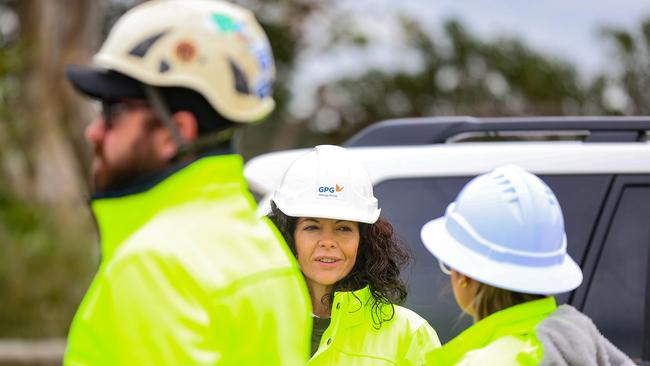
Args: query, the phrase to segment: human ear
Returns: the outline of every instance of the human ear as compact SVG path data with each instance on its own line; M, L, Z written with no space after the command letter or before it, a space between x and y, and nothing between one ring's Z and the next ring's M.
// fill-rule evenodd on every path
M190 143L197 139L198 135L198 122L195 116L191 112L182 110L175 113L170 117L172 121L176 127L181 137L188 143Z
M198 122L193 114L188 111L178 111L171 116L171 120L180 136L185 143L190 144L198 138ZM167 159L172 159L177 154L180 147L178 142L171 131L169 129L165 129L166 135L161 148L162 155Z

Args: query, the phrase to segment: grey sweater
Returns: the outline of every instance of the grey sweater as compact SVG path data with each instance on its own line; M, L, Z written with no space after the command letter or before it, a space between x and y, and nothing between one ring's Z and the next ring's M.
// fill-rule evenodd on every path
M537 336L543 346L544 352L540 365L569 366L599 366L636 365L631 359L618 349L600 333L590 318L569 305L562 305L554 312L539 324L536 329Z

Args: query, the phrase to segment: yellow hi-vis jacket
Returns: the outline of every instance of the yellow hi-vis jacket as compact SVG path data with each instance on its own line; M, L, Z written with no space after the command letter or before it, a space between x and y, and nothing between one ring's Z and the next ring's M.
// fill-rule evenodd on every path
M324 332L317 352L313 355L308 364L310 366L332 365L361 366L398 365L402 366L415 365L425 365L425 353L441 346L436 333L425 319L408 309L395 305L393 319L382 323L380 328L376 330L373 320L373 315L371 310L374 299L368 287L352 292L339 292L335 293L332 309L330 326ZM382 313L390 315L390 306L383 305Z
M539 364L543 356L543 348L536 334L535 327L558 308L553 296L516 305L497 312L481 320L450 341L441 348L430 352L427 356L428 365L475 365L498 366L535 365Z
M427 354L427 365L492 366L574 365L625 366L635 366L634 362L601 334L591 319L571 306L565 305L558 307L553 296L513 306L494 313L478 322L442 347Z
M305 283L297 264L278 232L267 219L258 219L242 173L242 159L237 154L203 157L181 169L146 191L120 197L96 199L92 203L102 241L102 263L72 323L64 365L305 365L309 356L311 325L311 306Z

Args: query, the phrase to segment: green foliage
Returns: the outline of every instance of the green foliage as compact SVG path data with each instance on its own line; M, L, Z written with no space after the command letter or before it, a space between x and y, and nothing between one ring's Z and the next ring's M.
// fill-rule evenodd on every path
M608 87L619 87L628 99L623 112L627 114L650 114L650 74L647 70L650 70L650 17L643 20L637 29L605 28L602 32L604 38L613 48L613 59L620 67L618 74L608 79Z
M18 76L22 69L22 56L24 49L22 44L13 43L9 44L0 44L0 124L8 124L11 119L12 106L15 106L18 95L20 90Z
M627 54L629 55L635 53L636 49L635 41L632 35L627 32L623 30L615 29L607 29L603 32L605 36L611 38L615 42L618 47L619 51L623 54Z
M650 18L646 18L641 24L641 32L643 39L643 41L647 50L650 50Z
M40 337L65 336L72 317L97 265L97 245L90 227L85 227L88 217L80 217L75 220L65 219L57 212L46 206L29 203L12 196L5 187L0 187L0 294L4 294L0 306L0 337Z
M266 24L274 49L278 47L281 72L277 86L278 109L270 123L247 129L245 149L257 153L284 147L306 146L319 143L340 143L359 130L375 122L391 118L452 115L496 116L519 115L553 115L614 114L627 113L608 105L604 96L611 86L609 76L599 76L589 81L582 79L575 65L531 48L516 38L484 39L470 32L457 20L449 20L443 25L441 34L433 34L424 30L422 24L406 16L397 16L406 37L404 43L421 55L422 67L414 72L369 69L365 74L341 78L322 85L317 92L316 106L309 116L292 116L286 105L293 96L285 85L292 75L286 73L294 63L293 59L300 56L301 34L295 31L298 25L288 22ZM354 20L343 17L336 20L328 29L330 45L320 46L325 53L339 45L364 49L374 41L353 26ZM621 44L619 52L633 52L637 65L648 65L639 61L639 41L622 31L612 32ZM627 73L621 77L629 95L641 95L640 88L632 85L648 78L636 71ZM643 34L650 34L650 19L641 26ZM324 129L318 121L324 116L330 127ZM621 61L629 69L633 68L632 62Z
M24 235L34 231L38 228L39 219L33 210L32 210L23 202L19 200L14 196L5 191L0 191L0 207L2 207L2 211L0 211L0 221L6 228L10 228L13 234Z
M532 50L516 39L481 40L468 32L458 21L450 20L444 26L443 38L434 37L425 33L416 22L402 21L410 36L409 43L417 49L425 61L424 67L417 73L388 73L377 70L371 70L361 77L347 78L323 87L321 103L326 104L337 98L336 109L343 121L343 127L335 131L344 137L374 122L390 118L444 115L496 116L529 114L534 115L561 115L567 112L578 114L587 110L594 103L593 98L599 96L582 87L575 66Z
M25 56L28 45L19 40L0 39L0 338L65 336L72 317L97 265L97 248L86 208L76 208L81 212L70 214L71 209L63 203L56 206L50 204L36 203L28 197L18 195L22 187L13 186L11 163L13 159L26 159L26 146L30 145L27 138L30 126L17 111L17 106L24 97L20 78L25 71Z
M290 24L280 23L273 23L263 22L262 25L269 39L276 64L285 69L291 67L295 59L296 47L296 40L291 38L291 33Z

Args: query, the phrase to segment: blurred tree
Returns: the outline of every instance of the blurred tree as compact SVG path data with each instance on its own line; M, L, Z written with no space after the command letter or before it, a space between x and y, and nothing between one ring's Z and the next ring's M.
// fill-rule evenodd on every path
M572 113L578 113L582 94L576 70L573 66L533 51L517 40L482 41L472 36L456 20L445 23L443 38L446 45L425 34L417 23L408 23L410 42L416 46L426 63L420 72L412 74L398 73L394 75L372 71L359 79L347 79L324 87L323 95L327 96L329 87L346 91L345 105L339 109L346 124L357 124L355 130L382 119L409 116L458 115L489 116L518 115L565 115L567 101L571 101L579 108ZM362 107L363 113L345 113ZM350 116L365 116L360 120Z
M11 138L23 153L20 167L13 169L12 181L20 183L14 185L22 196L39 202L67 202L75 205L79 203L84 186L85 165L83 159L86 155L86 146L83 142L82 131L88 111L79 108L79 99L72 91L64 79L62 72L65 63L86 62L97 41L98 32L94 30L101 13L96 1L45 2L33 0L10 1L7 5L17 14L19 35L14 44L7 46L17 48L20 53L20 59L12 76L20 87L7 92L13 93ZM70 13L69 6L74 6L76 10Z
M91 231L91 222L84 200L87 191L84 178L86 149L82 136L83 126L90 112L66 83L62 72L64 63L86 62L96 44L99 33L97 25L103 10L98 0L43 1L33 0L0 2L3 25L13 22L13 28L2 29L0 47L0 290L3 299L0 303L0 336L62 336L95 267Z
M650 16L641 22L637 30L629 30L617 28L605 28L602 32L605 38L613 47L613 60L618 61L618 71L614 76L606 79L606 87L602 95L603 103L608 109L618 111L622 113L635 115L637 114L646 115L650 114Z
M378 28L370 26L365 29L357 24L373 20L354 18L336 9L333 1L327 7L303 6L304 11L295 16L288 2L273 2L274 6L283 10L274 12L285 15L265 18L264 25L270 32L275 51L290 50L287 55L295 55L294 59L279 61L293 67L293 75L280 74L278 100L280 107L270 123L249 127L245 134L244 153L251 156L265 151L324 143L340 143L367 125L388 118L453 115L493 116L514 115L552 115L617 113L603 106L602 95L606 87L601 77L590 83L581 80L575 66L564 61L530 49L518 39L485 40L468 32L458 21L450 20L443 25L441 35L425 31L422 24L407 16L397 14L398 27L384 26L400 36L398 52L404 53L411 61L403 68L380 65L371 59L378 55L375 48L382 40L373 34ZM320 77L318 67L308 68L306 79L312 76L317 88L310 100L309 90L295 88L295 80L306 72L300 69L307 61L322 58L321 68L324 73L337 67L326 63L340 53L354 54L358 59L358 65L343 65L358 70L351 73L342 68L339 74L326 79ZM313 37L314 27L319 28L319 37ZM272 5L258 5L259 10ZM289 84L295 89L286 92Z

